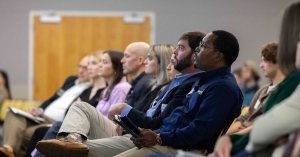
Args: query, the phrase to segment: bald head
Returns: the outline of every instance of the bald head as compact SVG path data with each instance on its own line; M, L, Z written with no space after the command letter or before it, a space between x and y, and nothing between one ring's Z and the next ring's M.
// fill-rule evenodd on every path
M124 56L121 61L121 62L123 66L123 73L132 75L133 78L137 77L137 76L145 70L144 61L147 58L148 50L150 46L150 45L144 42L136 42L129 44L126 48L124 52Z
M126 47L125 52L128 51L130 51L134 53L138 56L143 56L145 58L147 57L149 46L150 48L150 45L144 42L135 42L130 44Z
M85 56L80 62L78 68L78 80L81 84L83 82L87 82L89 81L89 77L87 69L88 63L88 56Z

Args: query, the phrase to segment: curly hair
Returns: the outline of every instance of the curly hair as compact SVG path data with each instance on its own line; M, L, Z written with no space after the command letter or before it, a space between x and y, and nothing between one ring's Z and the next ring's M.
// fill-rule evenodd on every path
M269 43L263 46L261 52L261 56L265 58L266 60L275 64L277 63L277 56L278 42L272 42L270 43Z

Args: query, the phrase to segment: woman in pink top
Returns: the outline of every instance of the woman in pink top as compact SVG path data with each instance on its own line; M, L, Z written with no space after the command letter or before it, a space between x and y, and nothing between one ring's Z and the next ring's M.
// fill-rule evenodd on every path
M102 92L101 99L96 107L96 109L100 112L106 117L107 117L109 108L113 104L124 102L127 94L131 86L126 80L126 77L124 76L121 62L120 62L123 56L123 53L119 51L109 50L108 50L103 53L102 57L101 62L99 65L99 75L103 77L108 85L104 91Z

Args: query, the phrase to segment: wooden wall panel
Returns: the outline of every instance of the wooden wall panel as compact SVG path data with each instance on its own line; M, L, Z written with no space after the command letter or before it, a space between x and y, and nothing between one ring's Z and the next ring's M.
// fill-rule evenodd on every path
M141 24L129 24L123 22L123 17L109 17L93 16L89 17L85 16L63 16L61 23L41 23L39 20L40 16L34 16L34 66L34 87L33 96L35 100L46 100L59 88L67 77L71 75L77 75L77 66L82 57L91 53L96 50L101 50L112 49L124 51L125 47L132 42L139 41L150 43L150 17L146 17L146 21Z

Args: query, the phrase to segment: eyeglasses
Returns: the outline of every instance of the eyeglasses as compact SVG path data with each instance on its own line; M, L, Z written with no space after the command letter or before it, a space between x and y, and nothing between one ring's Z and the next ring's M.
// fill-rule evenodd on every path
M214 50L214 51L218 51L218 49L213 48L206 46L204 42L202 41L200 41L199 46L195 49L199 51L201 50L208 49L208 48Z
M87 70L87 66L78 65L78 69L82 69L81 68L84 70Z

